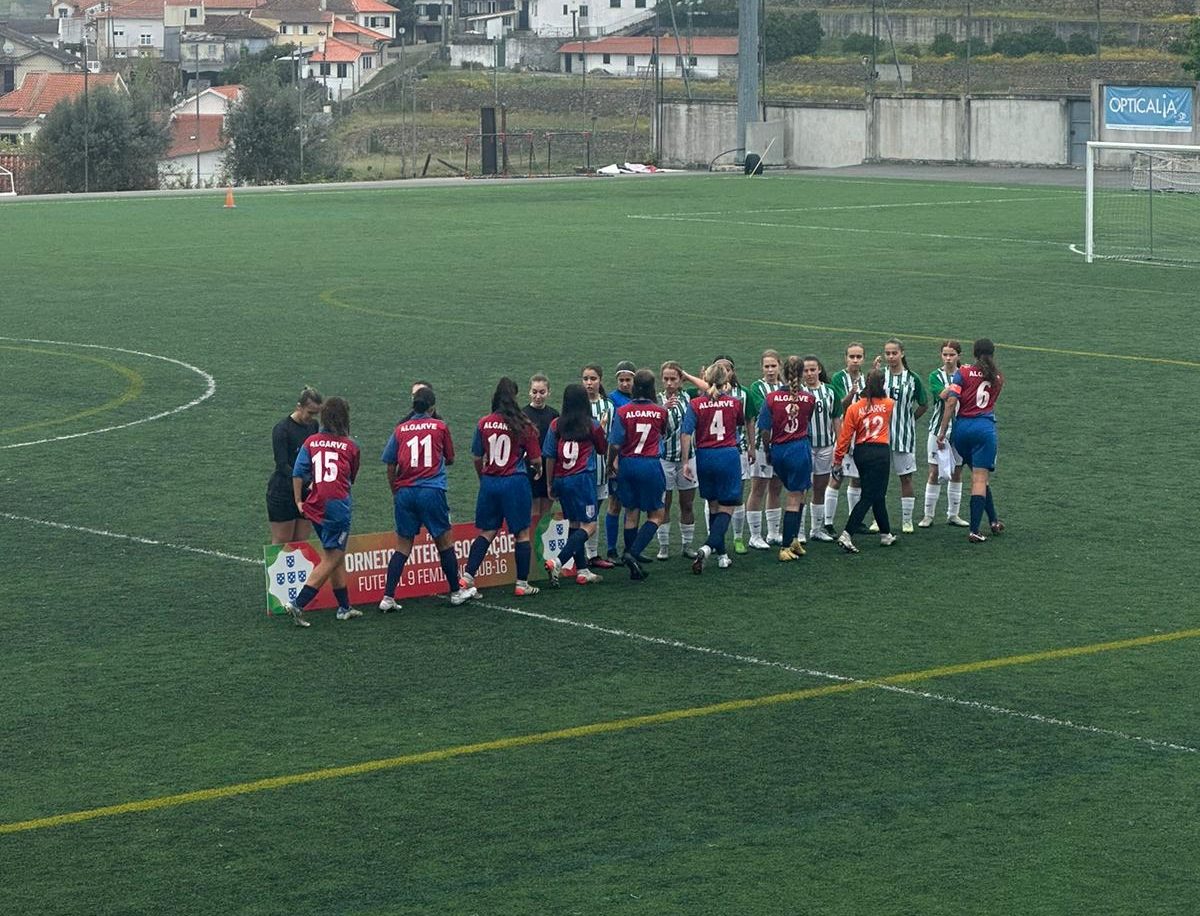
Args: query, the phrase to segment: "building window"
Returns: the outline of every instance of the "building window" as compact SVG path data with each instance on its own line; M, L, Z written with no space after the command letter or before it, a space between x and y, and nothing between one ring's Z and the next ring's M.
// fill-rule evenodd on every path
M126 59L127 55L126 49L116 49L114 52L114 57L118 59Z
M682 70L684 66L683 63L683 58L680 56L675 56L675 68L678 70Z
M364 70L372 69L374 65L374 60L370 57L364 57L362 61Z
M635 8L644 9L646 6L646 0L634 0Z
M693 68L697 66L698 61L696 56L689 56L688 61L688 66Z
M581 53L577 55L577 59L581 62L583 62L585 58L583 54Z
M58 18L68 18L69 11L64 8L59 8L57 12L58 12Z
M636 64L635 57L634 55L626 55L626 68L631 70L635 68Z
M114 27L112 33L113 39L125 39L125 31L123 27Z
M344 63L337 63L337 74L338 78L346 78L348 74L348 64Z
M144 47L153 45L153 37L151 33L145 32L141 32L139 36L139 45Z
M588 18L589 14L588 5L581 5L579 8L579 18Z
M301 34L308 35L309 33L309 25L301 25Z
M319 71L321 76L329 76L331 73L331 67L329 63L324 62L319 64Z
M568 5L564 4L562 8L562 12L563 16L565 16L569 15L569 10Z
M199 12L197 8L189 8L188 13L188 19L198 19L198 12Z
M603 64L611 64L611 54L602 54L602 60Z
M281 24L279 30L281 34L287 34L288 28L286 24Z

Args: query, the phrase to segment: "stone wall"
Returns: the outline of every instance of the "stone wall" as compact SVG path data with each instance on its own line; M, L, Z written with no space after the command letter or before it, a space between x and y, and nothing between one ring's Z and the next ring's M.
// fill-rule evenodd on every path
M1080 18L1094 17L1096 10L1096 0L984 0L976 0L975 5L989 11L1043 15L1048 17L1068 15L1076 15ZM1101 18L1123 17L1133 19L1197 13L1196 0L1101 0ZM959 15L965 7L965 0L889 0L888 7L892 12L910 10L945 10L947 15ZM803 8L823 11L839 9L869 10L870 3L839 0L794 0L795 4Z

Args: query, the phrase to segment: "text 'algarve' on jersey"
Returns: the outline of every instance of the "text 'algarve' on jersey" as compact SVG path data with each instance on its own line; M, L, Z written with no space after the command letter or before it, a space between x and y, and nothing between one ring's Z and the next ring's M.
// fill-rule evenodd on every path
M525 465L529 462L540 462L541 450L536 426L531 423L524 428L519 436L511 430L503 417L498 413L492 413L480 419L474 432L471 449L473 456L483 459L481 472L483 476L508 476L525 473Z
M738 431L745 423L743 404L741 400L730 394L722 394L715 398L703 394L691 399L681 432L693 436L695 449L738 448Z
M771 430L771 442L773 446L808 438L810 420L817 405L817 398L808 389L801 389L794 393L788 389L774 390L767 394L757 420L757 425L760 430Z
M603 428L593 419L589 439L581 440L559 439L561 417L552 421L542 449L544 456L555 461L554 472L555 479L588 472L595 473L598 464L597 456L606 454L607 448L607 441Z
M328 521L337 523L348 522L352 509L350 491L359 469L360 455L358 445L351 438L324 433L318 433L308 437L302 445L293 468L293 476L310 482L310 488L303 505L304 517L318 525Z
M396 465L396 474L391 483L393 491L412 486L422 486L446 489L445 464L454 460L454 450L449 428L443 420L418 413L397 425L381 457L383 464Z
M954 375L946 390L959 400L958 414L959 418L990 417L994 420L994 406L1002 389L1004 380L1001 374L993 381L988 381L982 370L973 364L961 367Z
M658 458L662 453L662 443L667 434L668 412L663 406L648 400L636 400L617 408L613 423L609 444L619 448L620 458L640 457L645 458Z

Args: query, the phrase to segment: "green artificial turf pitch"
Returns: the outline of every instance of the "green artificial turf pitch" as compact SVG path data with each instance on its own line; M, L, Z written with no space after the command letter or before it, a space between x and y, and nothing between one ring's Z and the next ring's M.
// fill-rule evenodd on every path
M842 682L1193 628L1194 499L1195 271L1081 260L1082 192L1059 188L768 176L520 183L392 190L240 195L234 212L214 196L4 204L0 382L8 395L0 432L0 551L7 575L0 607L0 913L1118 913L1194 911L1200 767L1195 636L1077 656L1036 658L914 680L901 688L828 690ZM461 610L432 598L344 624L321 612L304 632L263 614L261 554L270 429L305 383L349 398L365 465L355 492L355 530L388 531L391 506L378 455L416 377L432 380L462 454L499 376L548 372L556 399L585 362L692 365L729 352L748 381L762 349L821 354L833 370L850 338L876 353L891 334L906 340L911 365L927 375L943 337L994 337L1008 381L999 404L1001 467L993 486L1008 532L980 547L942 524L852 558L819 544L798 564L757 553L696 579L681 560L655 564L645 584L610 574L598 588L567 587L519 601L500 588ZM398 757L405 765L51 826L44 817ZM469 519L476 485L467 459L450 470L451 510ZM809 690L790 699L631 722L630 718ZM521 737L612 722L527 742Z

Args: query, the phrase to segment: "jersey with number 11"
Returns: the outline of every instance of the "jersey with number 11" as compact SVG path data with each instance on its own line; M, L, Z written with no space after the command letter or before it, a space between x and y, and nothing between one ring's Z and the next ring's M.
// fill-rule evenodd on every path
M397 425L382 455L383 464L396 464L397 471L392 483L393 492L405 487L422 486L446 489L445 464L454 460L454 449L449 430L444 421L425 415L415 415Z

